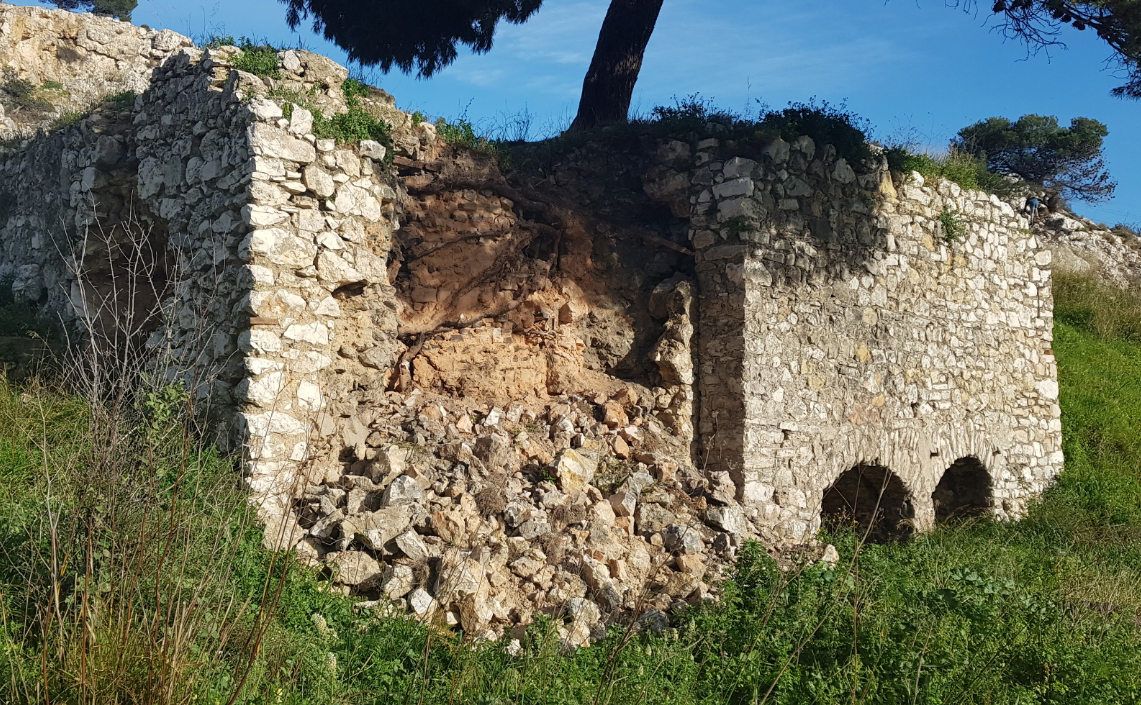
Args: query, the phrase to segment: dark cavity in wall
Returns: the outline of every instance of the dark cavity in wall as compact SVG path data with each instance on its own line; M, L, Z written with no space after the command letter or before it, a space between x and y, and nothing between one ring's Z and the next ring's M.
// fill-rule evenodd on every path
M852 529L871 543L885 543L908 539L913 531L914 508L903 482L887 468L877 465L859 464L842 474L824 493L821 514L823 526L829 530Z
M932 495L932 499L937 523L951 522L985 515L992 505L992 484L988 471L979 459L971 455L957 460L947 469Z

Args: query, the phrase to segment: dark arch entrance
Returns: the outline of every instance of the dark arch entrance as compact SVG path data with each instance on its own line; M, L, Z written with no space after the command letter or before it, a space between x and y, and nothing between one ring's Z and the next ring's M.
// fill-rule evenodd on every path
M980 460L972 455L957 460L948 468L932 494L936 523L942 523L985 515L992 506L992 485L990 476L986 468Z
M906 488L901 480L887 468L878 465L860 464L843 473L823 494L821 516L823 526L830 529L853 527L861 537L865 535L870 543L883 543L907 539L913 531L914 508Z

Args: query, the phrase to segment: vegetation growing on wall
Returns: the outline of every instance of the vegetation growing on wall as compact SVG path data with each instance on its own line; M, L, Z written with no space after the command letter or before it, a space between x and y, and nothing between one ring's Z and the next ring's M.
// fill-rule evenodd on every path
M230 61L235 68L258 76L275 78L280 75L278 55L279 49L263 41L258 41L244 36L236 39L231 35L213 35L205 42L205 46L210 49L226 46L236 46L243 52L235 57Z
M393 157L392 150L391 126L385 121L377 117L366 107L361 98L368 95L371 88L359 80L349 77L342 83L342 90L346 100L347 108L345 112L327 116L316 105L311 94L303 94L298 91L276 88L268 94L281 103L285 117L290 119L294 105L307 110L313 115L313 134L318 138L335 140L341 144L353 144L365 140L374 140L387 148L386 161L391 161Z

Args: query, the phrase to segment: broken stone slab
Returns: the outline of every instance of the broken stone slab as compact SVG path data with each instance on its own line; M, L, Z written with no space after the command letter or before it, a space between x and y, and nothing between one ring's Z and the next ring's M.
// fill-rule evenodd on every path
M736 486L731 477L730 473L725 471L718 471L709 473L709 479L710 497L716 502L723 504L731 504L736 502Z
M561 452L556 462L556 472L561 489L568 495L576 495L584 490L587 485L591 483L597 470L598 459L592 458L589 454L571 449L567 449Z
M381 581L381 592L391 599L396 599L406 596L414 587L414 575L411 567L403 564L393 564L386 570Z
M550 532L551 528L547 521L533 519L533 520L526 521L519 525L518 530L518 535L523 538L530 540L546 534Z
M398 477L407 471L411 450L392 444L377 447L376 456L369 462L368 469L370 477L382 487L386 486Z
M671 552L692 554L699 553L705 548L700 535L696 528L677 524L672 524L665 527L661 532L665 548Z
M509 567L514 574L524 579L529 578L539 572L547 563L531 556L523 556L510 563Z
M383 550L384 545L405 531L412 521L413 507L410 503L383 508L373 512L349 517L341 521L341 534L348 539L354 537L372 550Z
M663 530L667 526L677 521L675 514L659 504L642 502L638 505L635 515L637 530L641 533L646 533Z
M438 610L439 606L438 602L427 591L422 588L417 588L410 593L408 598L409 606L413 613L422 618L429 618Z
M425 560L432 556L432 552L422 538L413 530L410 529L395 537L394 542L398 550L411 560L417 562Z
M654 479L650 474L643 471L637 471L629 476L622 484L622 488L636 494L640 494L647 488L654 484Z
M362 140L359 144L361 155L376 161L383 161L387 154L387 147L374 140Z
M382 577L382 571L379 562L370 555L361 551L347 551L328 553L323 560L333 567L334 578L337 582L354 587L361 588L374 583Z
M706 510L705 515L706 522L711 525L731 534L740 535L747 534L748 528L743 511L739 505L729 505L725 506L712 507Z
M492 472L501 471L512 471L515 466L516 455L514 447L509 438L499 432L477 439L473 448L473 454L484 463L488 470Z
M403 503L419 502L423 495L422 489L416 479L407 475L401 475L393 480L384 491L383 503L385 507Z
M489 584L485 577L485 571L480 562L463 556L459 551L453 549L442 558L438 567L438 576L435 594L446 604L472 595L487 596Z
M634 515L637 504L638 493L630 489L623 489L609 497L609 502L616 517L630 517Z

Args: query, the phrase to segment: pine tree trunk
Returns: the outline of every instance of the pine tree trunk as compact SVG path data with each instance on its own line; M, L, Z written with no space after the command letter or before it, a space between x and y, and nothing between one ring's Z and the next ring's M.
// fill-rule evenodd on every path
M642 65L644 53L656 23L663 0L612 0L604 21L590 66L585 78L577 116L569 129L573 132L610 122L621 122L627 119L633 91Z

